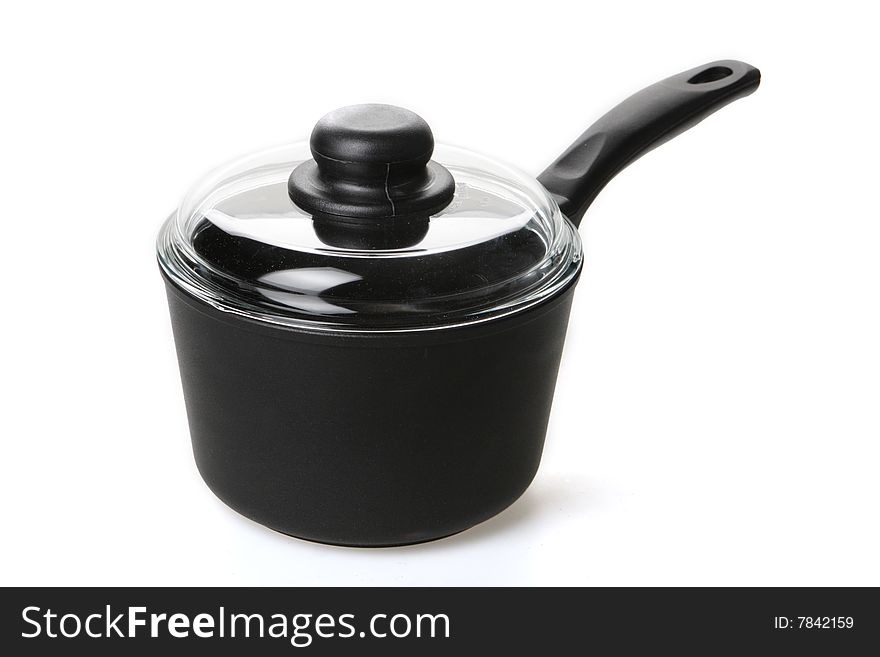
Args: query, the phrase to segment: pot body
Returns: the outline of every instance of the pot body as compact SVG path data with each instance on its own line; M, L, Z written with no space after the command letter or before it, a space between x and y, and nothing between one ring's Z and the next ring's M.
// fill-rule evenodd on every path
M515 315L465 327L418 332L373 334L311 332L270 325L219 311L165 281L196 463L205 482L220 499L244 516L283 533L312 541L349 546L390 546L423 542L457 533L493 516L514 502L529 485L539 466L575 283L547 301Z

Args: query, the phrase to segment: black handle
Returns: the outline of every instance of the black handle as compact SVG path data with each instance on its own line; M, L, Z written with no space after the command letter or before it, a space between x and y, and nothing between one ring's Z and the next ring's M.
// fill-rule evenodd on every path
M598 120L552 164L538 177L538 181L554 196L563 212L577 227L590 204L609 181L628 165L650 150L687 130L728 103L752 93L760 83L760 71L744 62L724 60L707 64L668 78L644 89L628 98Z

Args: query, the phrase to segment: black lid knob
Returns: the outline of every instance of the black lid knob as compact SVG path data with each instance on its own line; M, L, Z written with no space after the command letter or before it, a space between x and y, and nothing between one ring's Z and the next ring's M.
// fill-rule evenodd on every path
M291 174L288 185L290 198L299 206L314 215L316 221L335 221L345 223L393 219L402 224L408 220L423 219L439 211L451 202L454 192L454 181L448 170L430 159L434 144L432 132L425 120L409 110L388 105L371 104L345 107L325 115L316 125L311 135L310 148L314 159L301 164Z

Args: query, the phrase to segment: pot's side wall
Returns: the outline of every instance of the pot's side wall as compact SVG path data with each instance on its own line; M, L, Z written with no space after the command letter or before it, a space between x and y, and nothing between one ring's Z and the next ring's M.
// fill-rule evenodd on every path
M540 460L574 287L535 310L533 321L511 321L506 330L467 329L471 338L426 344L416 336L387 342L386 347L366 346L365 338L349 335L329 343L309 340L291 330L255 331L185 297L179 288L166 284L196 462L205 481L222 500L242 514L283 533L321 542L365 547L423 542L461 531L498 513L516 500L532 480Z

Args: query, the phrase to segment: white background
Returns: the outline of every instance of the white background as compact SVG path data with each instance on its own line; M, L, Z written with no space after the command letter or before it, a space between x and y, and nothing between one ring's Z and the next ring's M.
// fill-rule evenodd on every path
M0 28L0 222L3 307L0 583L6 584L313 584L880 585L880 186L878 182L877 17L869 3L669 2L555 3L284 2L19 3L4 8ZM623 97L663 77L720 58L740 58L763 69L762 88L631 166L602 193L582 225L587 264L577 294L542 467L532 487L515 505L488 523L444 541L401 549L363 550L318 546L273 533L231 512L200 482L192 458L164 291L154 259L154 235L189 183L207 169L242 152L307 136L314 122L330 108L358 102L389 102L412 108L428 119L438 140L467 146L537 173L592 121Z

